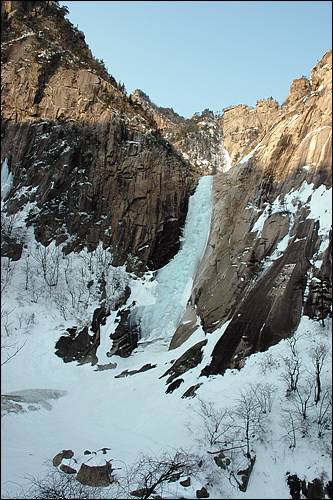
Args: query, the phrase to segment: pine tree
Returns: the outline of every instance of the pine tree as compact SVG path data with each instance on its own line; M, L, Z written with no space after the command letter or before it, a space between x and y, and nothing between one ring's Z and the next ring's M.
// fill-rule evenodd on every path
M325 318L331 314L332 298L332 283L330 278L326 277L315 278L311 285L311 304L314 308L314 318L321 322L321 326L325 326Z

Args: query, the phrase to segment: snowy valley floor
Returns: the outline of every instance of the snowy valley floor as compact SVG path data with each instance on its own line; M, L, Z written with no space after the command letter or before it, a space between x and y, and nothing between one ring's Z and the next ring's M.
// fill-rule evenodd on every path
M146 337L130 357L106 356L112 345L109 336L116 328L116 311L112 311L101 331L101 343L97 352L98 364L117 363L113 369L100 371L89 364L66 363L55 355L55 344L68 327L86 325L100 301L98 280L105 272L107 300L111 308L128 285L131 289L128 305L135 300L139 311L152 310L157 299L158 283L151 272L140 278L110 265L110 255L100 247L90 255L85 251L65 257L52 243L47 249L36 243L31 227L26 229L24 221L28 210L34 209L31 203L16 218L11 234L25 243L21 259L15 263L2 256L3 283L2 320L2 396L2 490L3 498L13 498L29 485L29 476L43 475L49 470L53 457L63 449L72 449L79 460L83 459L84 450L110 449L104 458L111 459L114 467L122 469L135 463L141 453L158 456L165 451L188 450L203 457L203 465L189 487L183 487L177 482L165 484L165 498L196 498L196 491L205 485L211 498L290 498L285 474L295 474L308 481L322 477L325 482L331 479L330 430L327 423L318 438L318 422L320 406L313 403L314 377L313 353L321 349L325 354L321 371L322 397L331 382L331 322L327 319L324 326L303 316L293 341L284 340L267 351L250 356L241 370L227 370L224 375L201 377L200 372L210 361L212 351L228 324L205 336L200 325L193 335L181 346L171 351L167 350L170 337L188 298L197 264L200 260L204 246L191 256L191 266L182 261L182 268L189 270L182 289L170 288L174 275L169 279L166 301L169 312L173 301L182 306L168 316L160 309L152 329L152 343ZM205 423L200 416L202 403L211 404L215 414L228 409L232 410L232 432L228 439L244 446L245 440L239 408L242 396L249 395L254 388L268 389L267 412L260 415L260 426L254 426L250 444L256 459L246 492L240 490L233 475L244 466L241 452L230 452L231 464L224 469L217 466L208 451L216 451L222 443L209 444L205 430ZM203 357L199 364L181 375L184 382L172 393L166 395L166 377L160 378L177 358L204 338ZM306 397L310 385L311 392L305 421L300 414L300 402L294 394L286 398L288 366L297 361L299 368L299 390L302 398ZM149 363L157 366L147 371L120 378L115 377L127 369L138 369ZM181 398L189 387L201 383L194 398ZM170 317L163 337L157 334L159 320ZM199 195L197 202L205 211L209 222L210 208ZM291 429L291 423L295 428L295 444ZM48 265L43 274L43 263L46 258ZM47 286L52 280L57 282L56 286ZM202 229L197 227L197 234L202 237ZM74 462L69 459L65 463L74 466ZM204 189L210 189L207 179ZM4 215L7 224L12 221ZM149 324L149 314L145 320Z
M272 383L276 388L272 409L268 417L267 430L260 440L253 444L257 458L247 491L243 493L229 482L226 474L212 463L197 481L193 481L191 489L172 483L170 490L173 497L195 498L195 490L210 482L208 489L212 498L290 498L285 476L288 471L310 480L330 471L330 458L325 447L329 443L315 438L315 432L297 440L296 448L290 450L283 423L282 408L285 404L285 383L281 378L284 357L290 354L289 341L283 341L266 352L251 356L242 370L227 370L224 376L199 377L201 369L206 365L213 347L225 327L209 335L202 363L182 376L184 383L171 394L166 394L165 378L158 379L176 358L205 336L201 328L182 346L172 351L160 350L157 343L144 350L137 349L128 359L113 357L118 366L113 370L97 372L89 365L64 364L62 360L53 354L55 343L66 324L54 320L51 310L41 310L36 319L36 326L22 337L28 339L23 349L3 367L2 394L9 394L15 391L38 389L66 391L59 399L48 399L50 408L41 407L34 411L27 409L22 413L8 413L2 417L3 442L2 459L2 491L14 495L20 485L25 485L27 475L43 473L55 454L64 449L72 449L78 456L86 449L96 450L105 447L111 448L110 452L116 466L121 467L123 462L130 464L136 460L139 453L158 455L164 450L174 450L182 447L207 456L205 447L194 439L201 434L202 424L195 412L199 407L199 398L212 403L218 408L226 408L234 405L241 392L247 389L251 383ZM304 317L297 332L297 345L302 361L302 370L311 369L309 351L317 341L329 346L330 324L322 327ZM156 369L123 378L113 377L126 369L137 369L147 363L157 364ZM181 399L182 395L189 386L203 381L194 399ZM111 316L101 332L105 340L115 319ZM329 380L329 364L328 359L322 379Z

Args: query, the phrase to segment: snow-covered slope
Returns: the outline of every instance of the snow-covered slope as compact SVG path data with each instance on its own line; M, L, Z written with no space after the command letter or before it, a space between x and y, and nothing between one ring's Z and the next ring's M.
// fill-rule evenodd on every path
M221 122L208 110L187 120L155 106L153 116L124 91L91 54L81 33L64 18L66 9L55 2L2 2L2 22L5 27L3 105L4 118L1 216L2 228L1 286L2 364L2 497L76 498L75 494L26 492L34 477L63 478L70 484L104 485L98 490L81 490L82 498L245 498L324 498L330 496L331 480L331 268L331 53L326 53L307 79L296 80L283 107L271 100L259 103L256 110L230 108ZM161 474L173 455L180 461L169 476ZM217 175L197 179L197 172Z
M85 251L70 256L70 266L65 258L59 269L59 284L51 288L47 286L37 258L39 245L35 242L32 229L24 226L24 212L14 228L23 237L26 246L21 259L15 264L2 256L2 264L9 269L3 299L5 322L2 379L3 408L2 427L3 431L2 470L3 492L12 497L29 484L28 475L46 474L54 456L63 449L73 449L75 458L62 461L77 471L82 460L91 465L101 465L111 458L119 478L125 474L125 465L135 464L141 452L159 457L161 450L172 451L181 448L189 450L202 460L202 467L192 476L191 487L182 487L178 481L164 485L163 495L167 498L193 498L204 485L212 498L290 498L285 474L296 474L307 482L320 477L326 485L330 467L329 440L329 419L325 421L319 438L321 404L314 404L315 376L314 352L325 352L321 371L322 401L325 409L329 400L330 368L330 321L326 319L324 326L304 316L292 340L284 340L265 352L252 355L241 370L231 369L220 375L207 377L201 376L202 369L209 363L215 346L228 326L229 322L207 335L199 324L193 335L178 348L166 352L163 342L155 342L153 349L140 343L129 358L107 357L107 351L110 347L109 333L116 327L116 311L112 311L100 331L101 343L97 351L98 365L67 363L54 354L55 344L66 328L78 324L88 324L93 310L99 303L99 294L95 284L82 309L70 308L68 303L81 273L82 284L98 277L98 266L94 267L94 262L103 262L109 252L100 249L90 255L92 276L82 276L82 264L90 257ZM167 332L168 322L175 324L190 292L187 281L193 279L198 260L203 252L209 229L209 195L212 179L208 177L202 179L191 201L180 253L152 280L152 272L138 279L121 268L109 267L107 279L110 300L128 284L133 289L128 304L134 299L144 312L159 288L162 297L156 314L163 330ZM246 435L244 425L244 398L253 403L253 415L261 424L254 425L249 444L251 457L256 459L245 493L239 489L239 470L248 468L249 460L243 453L246 449ZM174 377L181 381L178 387L167 393L169 380L162 376L197 343L202 341L202 358ZM222 439L210 439L212 426L225 410L231 411L232 424ZM299 394L288 391L290 365L299 361ZM166 307L162 286L169 286L169 305L174 291L175 307L164 315L162 308ZM229 462L224 468L218 467L213 458L222 447ZM84 456L84 450L97 450L111 448L105 456ZM306 420L302 416L302 400L310 393ZM264 413L257 405L253 393L268 405ZM196 384L196 397L188 398L183 395ZM179 276L186 276L179 288L168 285L177 282ZM65 269L71 269L72 274L67 274L69 284L66 290ZM129 374L147 365L151 365L147 371ZM114 486L103 492L113 498ZM224 432L229 416L219 424Z

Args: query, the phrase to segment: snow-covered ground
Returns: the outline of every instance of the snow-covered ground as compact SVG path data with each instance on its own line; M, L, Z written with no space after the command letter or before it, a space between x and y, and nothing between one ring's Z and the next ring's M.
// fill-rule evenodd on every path
M189 488L182 487L178 482L168 484L167 498L195 498L196 491L205 484L212 498L290 498L285 476L287 472L309 480L323 476L325 480L330 479L329 429L323 429L323 437L318 437L318 413L320 408L311 398L306 422L299 414L299 403L295 395L287 397L286 367L296 358L300 361L299 390L303 395L309 381L314 381L313 353L320 348L326 353L321 374L323 395L330 382L331 372L331 322L326 320L324 327L304 316L295 335L296 345L285 339L265 352L252 355L241 370L227 370L224 375L200 377L201 370L209 363L214 346L225 330L227 323L212 333L206 335L200 326L183 345L171 351L165 348L170 333L187 301L193 277L205 247L209 231L211 178L205 177L201 182L191 201L181 250L174 260L158 273L156 280L152 280L152 272L139 279L120 269L108 265L108 252L99 247L92 255L84 251L61 259L54 246L49 247L47 275L42 276L43 248L35 242L32 229L24 226L25 210L16 219L12 231L25 242L22 258L13 264L3 256L2 265L5 286L2 304L2 362L2 395L6 396L2 419L2 489L4 498L14 497L21 487L29 484L28 476L46 473L55 454L64 449L72 449L79 458L85 449L96 450L107 447L115 467L133 464L140 453L158 455L165 450L187 449L204 457L203 466ZM107 270L107 296L110 306L128 284L132 291L128 304L135 299L144 316L155 299L160 306L146 322L150 337L155 340L153 350L141 344L128 358L107 357L106 353L111 347L109 336L115 329L116 310L111 313L101 331L101 344L97 352L99 363L113 362L118 366L101 372L89 364L65 363L55 355L55 343L69 326L88 324L99 299L96 283L100 266ZM214 405L214 411L229 409L233 412L233 429L237 428L238 440L244 445L244 437L237 411L242 395L249 395L254 388L269 390L272 408L261 416L261 426L251 438L251 448L256 460L246 493L240 491L231 472L244 457L241 451L231 451L231 465L224 470L218 467L207 452L217 449L204 436L205 425L200 416L201 400ZM180 375L184 382L172 394L166 394L166 378L160 378L176 359L196 343L206 338L201 364ZM114 378L126 369L138 369L149 362L157 367L128 377ZM196 398L181 398L188 388L200 382ZM60 270L57 285L49 287L46 282L57 279L53 269L58 261ZM292 440L290 414L295 426L295 447L290 447ZM157 331L158 325L165 334L159 342ZM78 282L85 292L77 296ZM82 285L92 281L93 285L88 288ZM310 209L315 212L316 203Z

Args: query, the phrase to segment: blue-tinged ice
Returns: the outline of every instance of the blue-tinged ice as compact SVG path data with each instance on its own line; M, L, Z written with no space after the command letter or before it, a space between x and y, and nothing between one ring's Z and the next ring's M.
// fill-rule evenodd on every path
M190 296L193 282L196 272L204 253L208 240L212 214L212 186L213 176L205 176L200 179L195 192L189 199L189 206L180 249L173 259L157 273L153 292L155 303L138 309L135 313L135 321L140 323L141 338L139 343L149 343L159 340L163 344L168 345L177 327Z
M3 200L9 192L12 186L13 179L13 175L9 171L8 161L6 157L2 163L1 170L1 200Z

